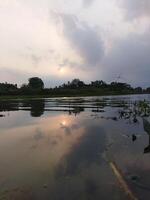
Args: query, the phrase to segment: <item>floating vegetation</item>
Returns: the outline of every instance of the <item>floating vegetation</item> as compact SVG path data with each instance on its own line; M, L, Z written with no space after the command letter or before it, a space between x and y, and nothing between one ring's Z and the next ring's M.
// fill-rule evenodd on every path
M84 111L84 107L74 107L73 111L71 112L74 113L75 115L79 114L79 113Z
M138 113L143 116L147 117L150 116L150 107L149 103L145 100L144 101L140 101L137 106L138 108Z
M97 114L92 114L91 116L95 118L93 119L102 119L109 120L118 121L118 118L116 117L108 117L100 116ZM105 112L105 111L104 110L104 112Z
M96 109L92 109L92 112L96 112L99 113L97 112L101 113L106 111L103 110L98 108Z
M119 110L119 118L129 119L130 120L134 123L137 123L138 121L138 117L149 117L150 115L150 107L149 102L146 101L146 100L142 100L144 101L134 102L134 103L127 107L122 109L123 110Z

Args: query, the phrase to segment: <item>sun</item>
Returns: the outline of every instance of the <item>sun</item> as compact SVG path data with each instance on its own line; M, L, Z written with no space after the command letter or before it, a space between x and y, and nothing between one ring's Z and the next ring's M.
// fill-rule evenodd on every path
M64 126L67 124L65 120L60 123Z
M59 71L62 75L65 71L65 69L64 68L60 68Z

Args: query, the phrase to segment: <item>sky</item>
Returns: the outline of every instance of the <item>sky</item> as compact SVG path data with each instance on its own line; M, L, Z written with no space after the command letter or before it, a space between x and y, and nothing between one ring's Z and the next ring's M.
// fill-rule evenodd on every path
M134 86L150 87L150 0L75 0L77 1L66 0L0 0L0 42L1 46L0 51L0 82L8 82L21 84L27 82L29 77L37 76L43 79L47 87L52 87L71 80L74 78L78 78L88 83L95 80L103 80L107 82L118 81L126 82Z

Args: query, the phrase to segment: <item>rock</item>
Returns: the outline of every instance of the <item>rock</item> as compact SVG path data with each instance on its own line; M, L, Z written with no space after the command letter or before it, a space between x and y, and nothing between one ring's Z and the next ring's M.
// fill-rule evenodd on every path
M132 135L132 141L134 142L137 138L137 136L133 134Z
M134 118L133 121L135 123L139 122L138 121L137 118Z
M139 176L135 175L131 175L130 179L133 181L137 181L141 178Z
M118 120L117 117L112 117L112 120L117 121Z

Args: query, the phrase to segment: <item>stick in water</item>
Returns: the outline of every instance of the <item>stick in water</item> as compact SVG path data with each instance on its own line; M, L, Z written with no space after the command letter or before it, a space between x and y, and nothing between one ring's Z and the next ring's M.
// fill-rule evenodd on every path
M131 200L138 200L134 195L127 184L123 177L121 173L114 162L111 162L109 163L112 170L119 182L122 188Z

